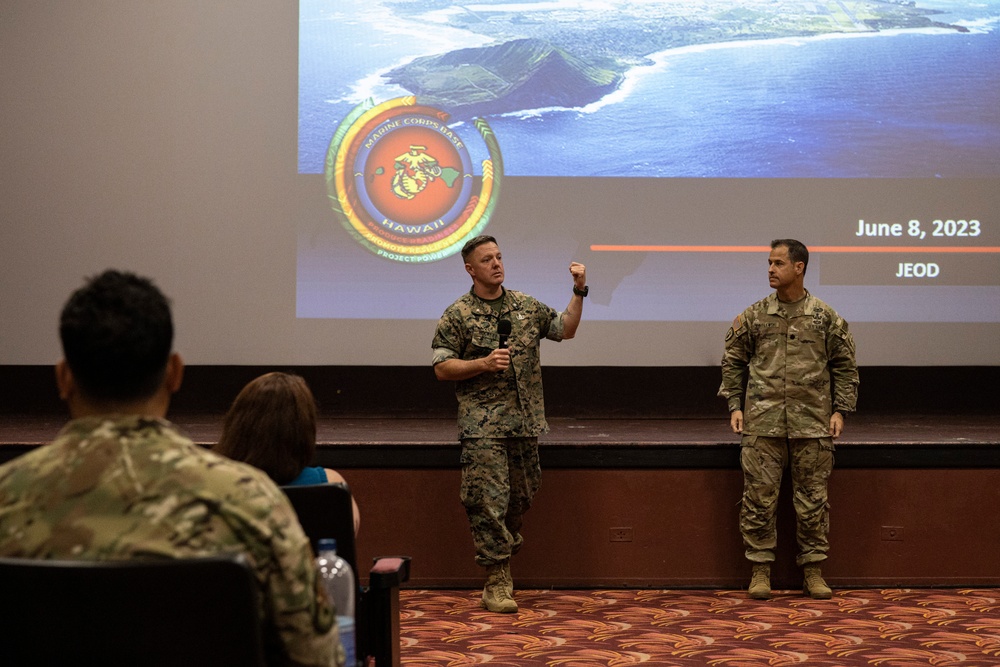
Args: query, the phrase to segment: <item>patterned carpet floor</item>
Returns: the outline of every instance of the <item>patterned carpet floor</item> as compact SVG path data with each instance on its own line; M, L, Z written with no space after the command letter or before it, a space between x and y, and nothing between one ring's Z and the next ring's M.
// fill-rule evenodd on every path
M401 590L401 652L403 665L454 667L485 664L496 667L535 665L563 667L646 665L668 666L707 665L730 667L805 665L820 667L849 665L963 667L1000 665L1000 589L864 589L836 591L832 600L811 600L797 591L776 591L772 601L750 601L743 590L518 590L515 595L520 610L514 614L491 614L479 607L480 590Z

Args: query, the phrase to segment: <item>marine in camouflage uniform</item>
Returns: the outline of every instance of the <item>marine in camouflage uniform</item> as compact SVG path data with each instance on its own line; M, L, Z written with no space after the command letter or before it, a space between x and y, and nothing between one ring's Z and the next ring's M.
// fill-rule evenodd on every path
M727 333L719 394L727 399L736 430L739 417L742 435L741 458L745 484L740 513L740 527L749 560L755 563L772 563L777 540L776 512L783 467L791 466L793 503L797 518L798 566L804 566L826 560L828 551L829 510L827 489L834 462L833 436L839 436L843 416L856 408L858 381L854 342L846 322L830 307L803 288L799 274L796 302L780 300L781 288L738 315ZM778 240L771 247L786 251L788 247ZM740 399L746 382L745 412Z
M343 665L332 610L318 577L309 543L285 497L263 472L199 448L163 419L133 416L84 417L70 422L52 444L38 448L0 467L0 556L47 559L124 560L177 558L245 554L262 588L265 645L272 665Z
M473 288L447 308L438 323L432 343L435 372L440 380L455 380L456 388L462 471L460 498L469 519L478 564L488 569L489 577L483 605L494 611L514 611L513 586L509 571L509 560L524 544L519 530L541 481L537 437L548 430L544 408L539 343L543 339L558 341L574 336L579 321L585 289L585 268L576 262L570 265L576 292L567 310L559 313L531 296L502 287L503 274L502 259L493 237L476 237L463 250L466 267L473 279ZM496 604L489 589L495 574L502 580L509 597ZM511 330L503 348L498 330L500 320L510 321ZM463 364L449 364L458 359Z
M509 319L512 326L509 342L510 367L504 372L485 372L457 383L459 438L463 443L461 499L469 515L479 565L488 566L503 562L519 549L523 541L519 531L523 514L529 507L541 481L536 438L548 430L544 409L539 343L543 338L562 341L563 316L529 295L505 289L503 312L497 313L484 301L470 291L447 309L439 322L432 345L434 365L451 358L475 359L487 356L499 344L497 326L499 319Z

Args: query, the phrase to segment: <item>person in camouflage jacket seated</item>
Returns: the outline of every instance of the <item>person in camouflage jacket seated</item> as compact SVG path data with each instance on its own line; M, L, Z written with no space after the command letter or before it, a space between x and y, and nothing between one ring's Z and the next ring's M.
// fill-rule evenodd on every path
M249 563L262 590L264 647L271 665L343 666L343 651L336 634L332 607L318 578L311 547L287 499L265 473L203 449L181 434L165 417L172 394L180 387L184 367L179 355L172 351L173 326L168 301L150 280L127 273L107 270L72 295L61 314L60 333L65 357L56 367L57 386L72 418L53 441L0 466L0 557L94 560L168 559L241 554Z

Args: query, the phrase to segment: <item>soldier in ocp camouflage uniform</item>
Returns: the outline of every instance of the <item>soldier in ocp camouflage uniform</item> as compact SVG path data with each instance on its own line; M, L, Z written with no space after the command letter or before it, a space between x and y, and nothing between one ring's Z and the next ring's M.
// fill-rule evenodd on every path
M81 417L70 422L51 445L38 448L0 468L0 556L49 559L120 560L177 558L245 554L263 591L266 647L274 664L328 665L333 664L332 612L320 590L308 541L281 491L257 470L206 451L179 434L166 420L137 416Z
M814 598L828 598L833 594L822 577L819 563L827 558L829 521L827 487L834 461L833 439L841 434L844 416L856 408L858 378L854 342L846 323L835 311L805 290L803 283L809 252L802 243L791 239L773 240L769 260L769 283L776 291L739 314L727 334L719 394L728 400L733 431L742 434L741 461L745 481L739 524L749 560L754 564L749 593L753 599L770 598L770 568L777 540L775 516L783 468L790 465L799 550L796 563L804 568L804 590ZM747 385L745 413L741 403L744 381Z
M539 346L542 338L558 341L574 337L581 318L583 298L587 293L585 266L575 262L570 264L574 293L565 311L559 313L530 296L503 288L504 273L502 256L493 236L479 236L466 243L462 251L465 268L474 281L471 290L451 305L440 318L433 341L433 363L437 379L456 382L462 466L461 499L470 522L478 565L488 568L481 606L495 612L516 612L509 560L524 543L519 529L540 483L537 437L548 430L544 412ZM509 322L509 334L503 334L499 322Z
M51 445L40 447L0 467L0 556L21 558L107 560L180 558L234 554L245 555L262 589L263 634L270 665L343 665L343 653L336 636L333 611L319 580L309 543L287 499L263 472L202 449L183 436L164 418L171 394L179 388L184 368L179 356L171 352L172 326L168 303L149 280L109 270L75 293L64 309L60 329L66 359L56 366L59 391L74 418Z

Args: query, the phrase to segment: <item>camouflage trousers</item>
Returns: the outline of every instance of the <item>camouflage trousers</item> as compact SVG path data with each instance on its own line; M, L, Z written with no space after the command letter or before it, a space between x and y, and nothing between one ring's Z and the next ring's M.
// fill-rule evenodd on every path
M523 539L520 533L524 513L530 508L533 498L539 487L541 472L538 455L537 437L524 438L479 438L462 440L462 475L460 497L468 517L475 547L477 564L487 567L507 560L521 548Z
M741 462L744 475L744 489L740 513L740 528L746 550L746 558L754 562L772 562L775 557L774 550L777 543L776 514L783 470L787 465L791 472L793 503L796 516L796 534L799 551L796 560L799 566L825 560L829 549L828 535L829 527L828 481L834 465L834 446L831 438L793 439L782 437L744 436L741 449Z

